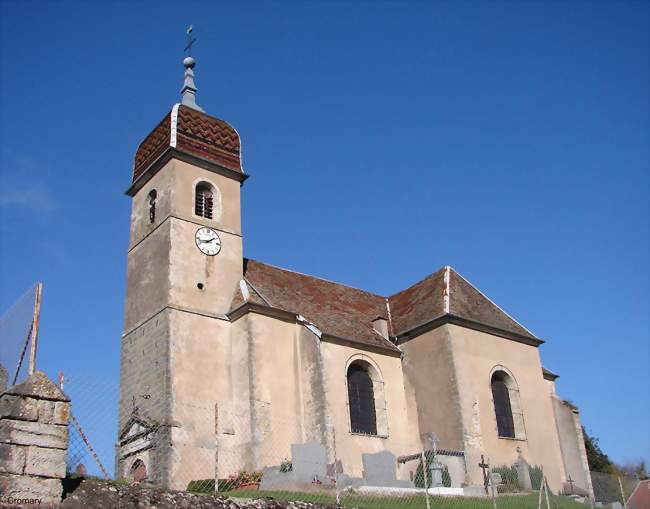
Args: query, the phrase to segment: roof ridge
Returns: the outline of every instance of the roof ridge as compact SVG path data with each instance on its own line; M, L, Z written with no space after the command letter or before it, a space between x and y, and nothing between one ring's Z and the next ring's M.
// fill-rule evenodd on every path
M251 288L260 298L263 301L268 305L272 307L272 305L270 301L248 280L245 276L243 276L243 280L247 285L251 287Z
M304 273L297 271L277 266L269 263L263 262L249 258L246 258L246 260L250 261L271 267L276 269L311 278L316 279L332 284L349 288L355 290L380 298L385 299L389 297L356 287L351 285L330 280L322 277Z
M517 320L503 309L491 299L476 286L472 283L455 269L448 265L449 269L450 269L488 301L493 305L507 317L536 339L538 336L531 331L523 325ZM450 302L451 304L451 297Z

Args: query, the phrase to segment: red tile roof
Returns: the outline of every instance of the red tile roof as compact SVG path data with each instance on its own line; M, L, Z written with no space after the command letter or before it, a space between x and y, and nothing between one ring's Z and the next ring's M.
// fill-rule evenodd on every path
M246 259L244 265L244 276L248 284L251 295L250 301L265 305L300 315L312 323L324 333L336 337L350 340L381 348L386 348L397 351L393 344L374 331L371 321L380 316L386 316L386 298L351 287L279 268L252 260ZM234 302L233 309L244 303L240 293Z
M451 268L445 267L405 290L390 297L386 297L311 276L279 268L253 260L244 259L244 275L248 290L248 302L301 315L316 326L325 334L377 347L396 349L392 342L385 339L372 328L372 321L378 317L390 318L389 330L392 337L399 336L439 318L454 317L502 331L518 337L531 339L533 344L541 341L519 324ZM231 307L233 311L246 303L239 290L233 300ZM449 296L448 304L445 300L446 292Z
M145 138L136 151L134 162L133 182L143 175L152 164L167 150L171 148L203 159L222 167L242 173L239 135L235 129L224 121L183 105L177 105L166 115L152 132ZM175 132L172 127L175 119L176 124ZM173 113L177 111L174 119Z
M389 298L393 328L396 334L405 332L445 314L444 301L445 284L444 280L445 268L442 268L419 282Z
M650 480L642 480L644 481L639 481L632 494L628 500L626 505L630 509L650 509Z

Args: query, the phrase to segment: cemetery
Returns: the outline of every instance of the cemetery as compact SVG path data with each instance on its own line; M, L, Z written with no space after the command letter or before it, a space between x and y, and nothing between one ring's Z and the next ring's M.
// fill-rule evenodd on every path
M186 490L190 492L224 496L240 499L262 499L282 501L300 501L335 506L374 509L393 509L396 503L411 508L443 507L453 509L470 509L493 508L492 487L500 508L538 508L540 486L542 478L539 468L531 468L521 455L511 467L497 467L490 469L485 486L464 486L464 457L455 451L424 451L420 454L396 457L390 450L362 455L363 473L361 477L346 476L340 461L328 464L326 448L319 443L291 444L291 457L279 465L265 468L260 472L244 472L219 480L216 491L214 480L191 481ZM567 497L548 494L555 509L569 509L585 507L582 503ZM397 477L398 464L417 463L413 480L402 480Z

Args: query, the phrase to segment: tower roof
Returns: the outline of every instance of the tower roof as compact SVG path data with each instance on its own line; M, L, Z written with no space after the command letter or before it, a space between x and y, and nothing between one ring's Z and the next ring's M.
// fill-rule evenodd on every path
M181 92L181 103L174 106L140 144L137 149L134 160L132 183L126 194L133 195L172 157L183 160L215 172L224 174L241 182L247 178L242 168L241 159L241 146L239 134L229 123L207 114L196 103L196 87L194 81L194 68L197 61L189 55L183 62L185 69L184 83ZM191 32L191 26L188 30L188 37ZM190 37L189 48L193 41Z
M197 158L203 162L236 172L244 176L241 164L240 143L240 136L233 127L224 121L182 104L176 104L139 146L135 155L133 173L133 184L143 177L158 160L171 150Z

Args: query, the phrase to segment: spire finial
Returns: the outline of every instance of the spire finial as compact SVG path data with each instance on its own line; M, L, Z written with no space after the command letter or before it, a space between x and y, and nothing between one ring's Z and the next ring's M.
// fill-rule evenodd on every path
M201 107L196 104L196 93L197 89L194 80L194 72L193 70L196 64L195 59L191 56L192 46L196 41L198 39L192 37L193 26L191 24L187 29L188 42L184 50L189 54L183 61L185 69L184 82L181 92L182 96L181 104L202 112L205 112Z

